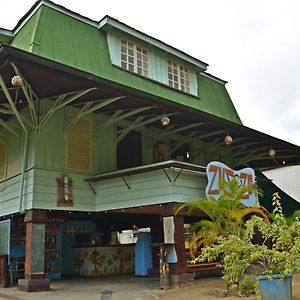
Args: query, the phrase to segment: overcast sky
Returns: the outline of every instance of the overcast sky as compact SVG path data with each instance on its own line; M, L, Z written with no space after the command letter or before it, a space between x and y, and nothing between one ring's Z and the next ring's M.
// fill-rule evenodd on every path
M227 89L242 120L245 125L295 144L300 145L300 40L300 2L296 0L190 0L183 1L175 0L153 0L149 1L133 0L55 0L54 2L83 15L97 21L107 14L149 35L159 39L209 64L208 72L228 82ZM35 0L18 0L12 1L0 0L0 28L12 29L35 2Z

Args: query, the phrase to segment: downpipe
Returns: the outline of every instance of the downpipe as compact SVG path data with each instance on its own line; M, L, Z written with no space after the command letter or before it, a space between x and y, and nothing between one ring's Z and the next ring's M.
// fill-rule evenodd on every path
M21 174L21 183L20 187L19 206L19 212L22 213L24 212L23 205L23 201L24 195L23 197L24 191L24 184L26 171L28 158L28 147L29 135L27 130L23 126L25 136L24 137L24 141L23 158Z

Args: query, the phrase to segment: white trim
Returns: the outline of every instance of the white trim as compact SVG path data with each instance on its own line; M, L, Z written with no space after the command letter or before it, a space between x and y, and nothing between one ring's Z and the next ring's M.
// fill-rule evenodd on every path
M139 31L134 29L123 23L119 22L119 21L108 16L105 16L99 23L98 29L108 30L113 27L138 39L150 45L152 45L185 61L199 68L203 71L207 69L208 64L205 63L183 52L158 40Z
M0 28L0 34L11 37L13 37L13 32L11 30L3 29L5 28Z

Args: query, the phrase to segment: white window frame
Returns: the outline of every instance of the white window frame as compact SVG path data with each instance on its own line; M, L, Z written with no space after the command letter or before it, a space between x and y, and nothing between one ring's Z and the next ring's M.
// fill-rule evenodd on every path
M169 86L187 93L191 93L191 78L189 69L185 66L176 62L171 59L167 59L167 74L168 84Z
M139 45L126 39L121 38L120 43L120 66L124 69L138 74L143 76L148 77L149 72L148 53L147 49L146 49Z

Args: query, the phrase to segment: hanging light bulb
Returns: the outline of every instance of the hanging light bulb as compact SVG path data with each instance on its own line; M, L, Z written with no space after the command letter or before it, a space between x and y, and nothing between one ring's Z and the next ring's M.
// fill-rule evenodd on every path
M224 139L225 144L227 145L231 145L233 142L233 140L231 136L227 134L225 138Z
M276 152L272 147L269 151L269 154L270 158L274 158L276 154Z
M21 86L23 82L21 77L17 75L15 77L14 75L11 81L12 85L16 87L17 87Z
M160 121L162 126L168 126L170 123L170 118L165 115L160 119Z

